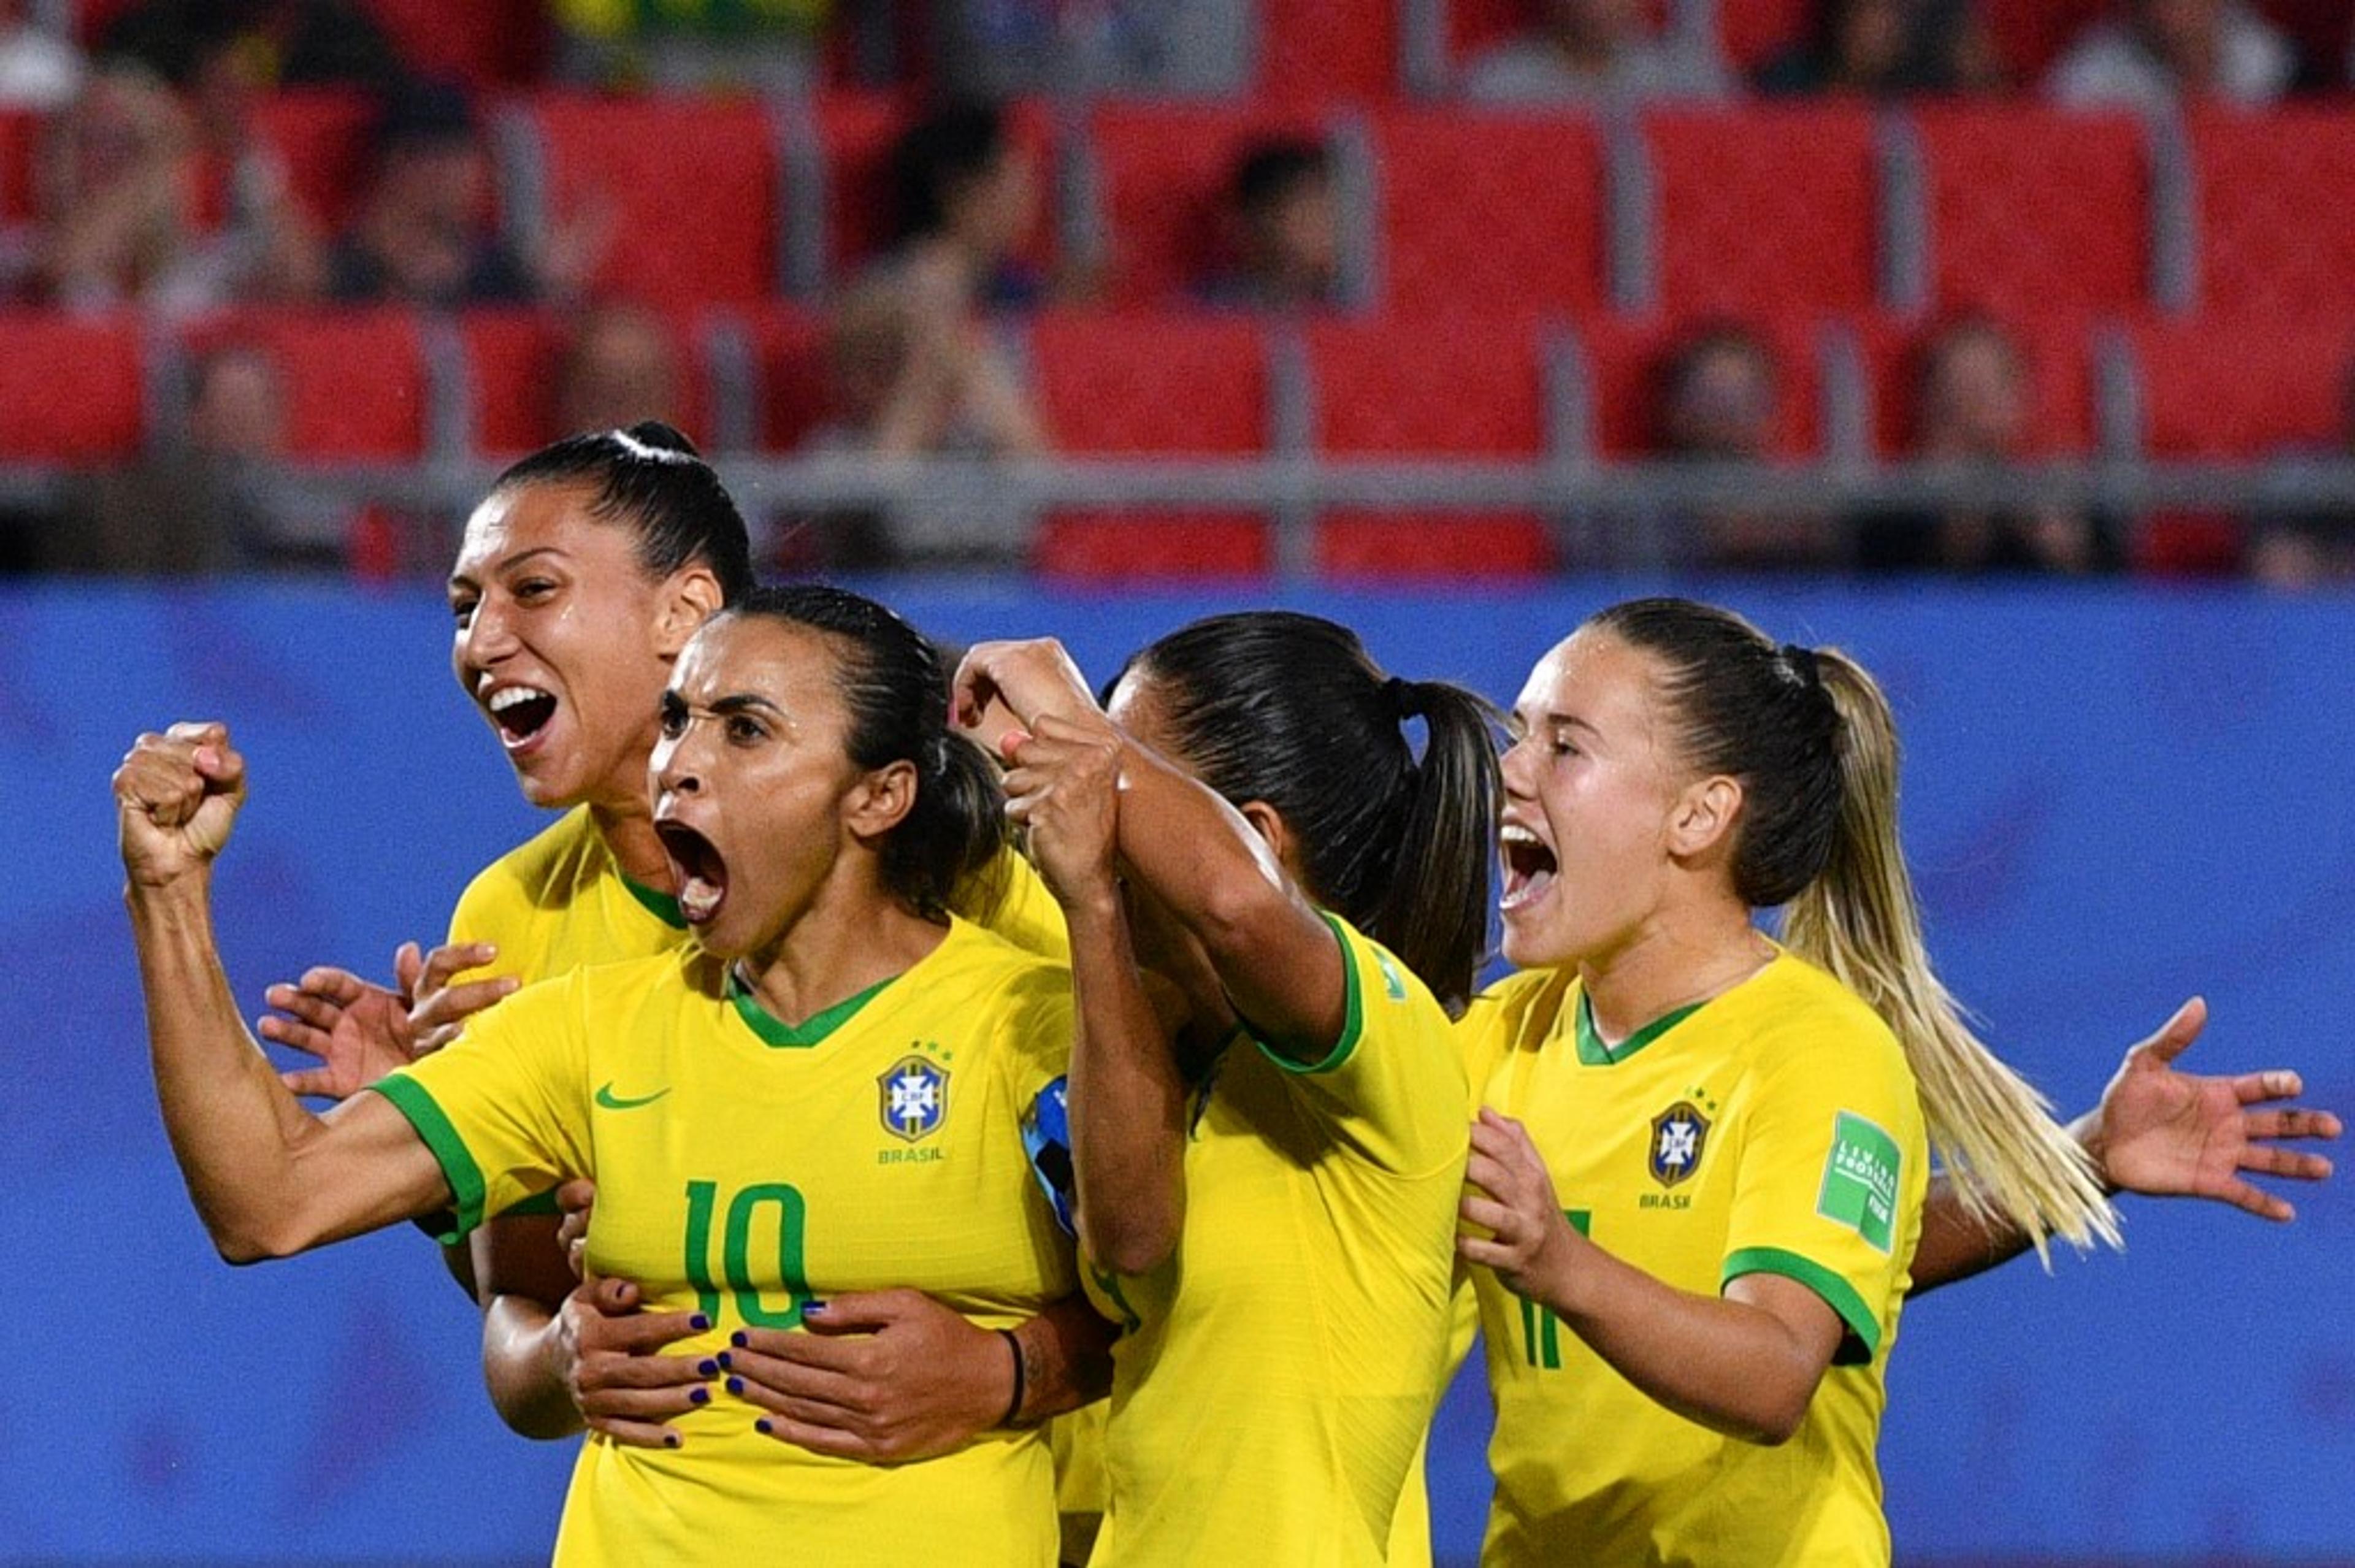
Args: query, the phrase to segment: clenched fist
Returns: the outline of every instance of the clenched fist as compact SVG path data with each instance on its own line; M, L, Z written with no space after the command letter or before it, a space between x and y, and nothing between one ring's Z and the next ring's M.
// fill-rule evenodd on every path
M216 722L175 724L165 734L141 734L112 779L118 806L121 852L131 881L137 886L161 887L204 869L225 845L246 791L244 761L230 746L227 727Z

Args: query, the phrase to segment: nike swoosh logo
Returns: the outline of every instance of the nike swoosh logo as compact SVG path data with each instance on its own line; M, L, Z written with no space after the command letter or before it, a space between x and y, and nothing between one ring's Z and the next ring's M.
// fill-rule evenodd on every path
M665 1097L671 1091L666 1087L645 1097L625 1099L616 1094L613 1083L609 1083L597 1090L594 1099L596 1104L606 1109L621 1111L643 1107Z

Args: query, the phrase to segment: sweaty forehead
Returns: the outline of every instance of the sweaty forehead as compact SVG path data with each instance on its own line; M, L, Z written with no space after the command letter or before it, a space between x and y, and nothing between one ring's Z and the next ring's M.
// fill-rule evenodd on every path
M553 549L581 560L598 563L634 561L634 544L627 528L602 524L590 510L595 492L582 485L537 484L496 490L475 507L468 518L452 576L479 580L496 570L501 561L526 551Z
M1525 722L1535 723L1553 714L1573 717L1602 731L1649 731L1655 724L1657 693L1651 658L1608 631L1590 626L1577 632L1548 652L1533 669L1516 704L1516 714Z
M805 714L838 709L839 655L826 636L810 628L764 616L725 615L708 624L693 637L676 665L671 688L691 704L706 705L735 696L754 696L788 713Z

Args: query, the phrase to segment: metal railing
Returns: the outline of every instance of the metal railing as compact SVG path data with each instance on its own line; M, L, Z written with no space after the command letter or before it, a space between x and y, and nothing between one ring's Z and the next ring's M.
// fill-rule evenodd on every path
M2069 510L2103 515L2128 532L2150 514L2180 512L2355 520L2355 456L2287 458L2257 464L2094 459L1984 465L1842 463L1370 461L1295 456L1232 460L877 461L849 455L788 459L720 456L714 464L758 532L783 518L834 513L872 513L907 553L1022 561L1040 518L1058 511L1134 513L1133 527L1153 528L1156 513L1258 511L1272 521L1280 571L1295 575L1311 571L1316 521L1328 511L1418 514L1531 511L1558 527L1570 566L1621 567L1700 562L1695 520L1732 513L1819 519L1829 528L1863 514ZM452 525L477 502L499 472L495 462L439 459L410 464L285 464L261 479L292 510L330 518L370 504ZM0 505L37 511L63 504L73 476L59 468L0 467ZM1592 526L1623 519L1625 529Z

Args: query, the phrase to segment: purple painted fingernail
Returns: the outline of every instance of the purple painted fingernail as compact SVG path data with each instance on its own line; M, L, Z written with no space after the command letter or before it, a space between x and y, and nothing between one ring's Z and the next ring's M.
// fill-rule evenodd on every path
M666 1434L664 1440L666 1447L676 1449L680 1446L681 1439L677 1434Z
M805 1304L804 1314L809 1317L820 1316L827 1311L827 1304L822 1301L813 1300Z
M740 1330L730 1333L730 1344L736 1348L748 1348L749 1342L747 1336L744 1331Z
M706 1359L698 1363L697 1371L699 1374L708 1378L716 1375L719 1366L724 1363L724 1357L719 1360Z
M773 1429L770 1421L765 1417L755 1421L755 1431L765 1435L773 1435Z
M730 1394L740 1395L743 1392L743 1385L741 1378L731 1376L726 1380L725 1386Z
M722 1351L718 1354L714 1360L718 1368L724 1369L732 1368L732 1361L729 1352Z
M691 1390L688 1396L691 1404L702 1405L708 1403L709 1396L707 1389L699 1386Z
M697 1332L708 1331L711 1326L708 1317L700 1312L690 1318L690 1329Z

